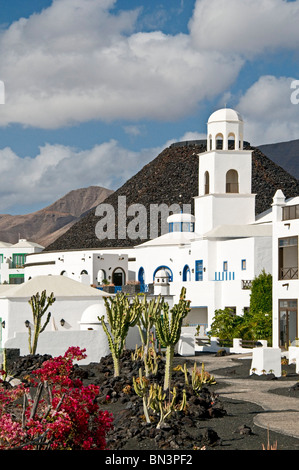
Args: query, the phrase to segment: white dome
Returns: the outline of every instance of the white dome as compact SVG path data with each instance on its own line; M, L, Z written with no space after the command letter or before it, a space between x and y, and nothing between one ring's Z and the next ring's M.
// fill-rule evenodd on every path
M214 112L210 117L208 121L208 123L224 121L233 121L242 122L243 120L240 114L236 111L232 109L228 108L224 108Z
M195 217L191 214L187 213L178 213L170 215L167 219L168 224L169 223L182 222L193 222L195 221Z
M101 317L106 314L106 309L104 303L99 303L91 305L85 309L82 315L80 322L82 324L100 324L100 322L98 319L98 317L102 318Z

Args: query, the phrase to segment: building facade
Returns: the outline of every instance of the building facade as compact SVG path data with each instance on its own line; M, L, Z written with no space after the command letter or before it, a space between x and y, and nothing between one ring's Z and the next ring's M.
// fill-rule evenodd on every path
M273 262L273 346L287 349L290 345L294 346L299 335L298 330L298 313L299 291L298 264L298 247L299 225L299 197L297 197L286 200L284 194L279 189L274 196L272 209L273 213L273 252L272 256Z
M60 252L47 252L28 256L25 267L26 279L43 274L67 275L72 278L100 287L104 278L119 288L131 280L139 281L143 291L156 282L156 276L161 269L168 273L169 281L169 293L177 302L182 286L186 286L187 296L191 301L191 311L185 322L194 325L201 325L203 331L209 329L214 316L215 310L229 307L240 316L250 305L250 282L264 270L272 273L272 221L271 214L265 214L255 218L255 195L251 193L252 152L243 150L244 123L240 115L234 110L225 108L217 111L209 118L207 126L207 151L199 155L198 193L194 195L194 214L173 214L168 218L169 232L150 241L128 249L84 250Z

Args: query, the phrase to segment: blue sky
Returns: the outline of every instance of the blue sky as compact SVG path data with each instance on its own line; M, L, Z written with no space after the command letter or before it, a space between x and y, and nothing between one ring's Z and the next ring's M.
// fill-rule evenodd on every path
M23 214L45 207L73 189L95 185L116 189L156 156L172 141L204 138L208 116L217 109L225 106L237 109L245 120L245 138L254 145L299 139L299 106L291 102L291 82L299 79L299 0L129 0L0 0L0 78L5 84L5 104L0 104L0 213Z

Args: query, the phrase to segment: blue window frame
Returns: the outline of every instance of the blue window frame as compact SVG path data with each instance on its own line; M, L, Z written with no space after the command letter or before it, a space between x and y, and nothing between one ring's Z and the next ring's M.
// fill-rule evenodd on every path
M144 286L145 280L144 280L145 278L145 272L143 267L140 267L138 274L138 280L142 286L143 284Z
M241 270L246 270L246 259L242 259L241 262Z
M228 271L228 263L229 262L225 261L223 263L223 271L226 271L224 272Z
M191 274L190 269L188 265L185 265L183 270L183 274L182 278L183 282L190 281L191 279Z
M196 260L195 263L195 280L198 281L202 281L203 279L203 260Z

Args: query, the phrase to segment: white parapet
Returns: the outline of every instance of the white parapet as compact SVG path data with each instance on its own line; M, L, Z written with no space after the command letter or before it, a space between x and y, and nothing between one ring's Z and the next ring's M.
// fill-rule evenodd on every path
M253 349L252 354L252 362L250 371L250 375L254 373L258 375L268 374L273 373L277 377L281 376L281 348L264 347L260 348Z
M181 334L180 338L178 342L178 346L177 351L179 355L184 356L194 356L195 354L195 339L194 334L190 334L184 333L186 334Z
M291 364L295 362L296 366L296 373L299 373L299 347L297 346L290 346L288 352L289 360L289 364Z

